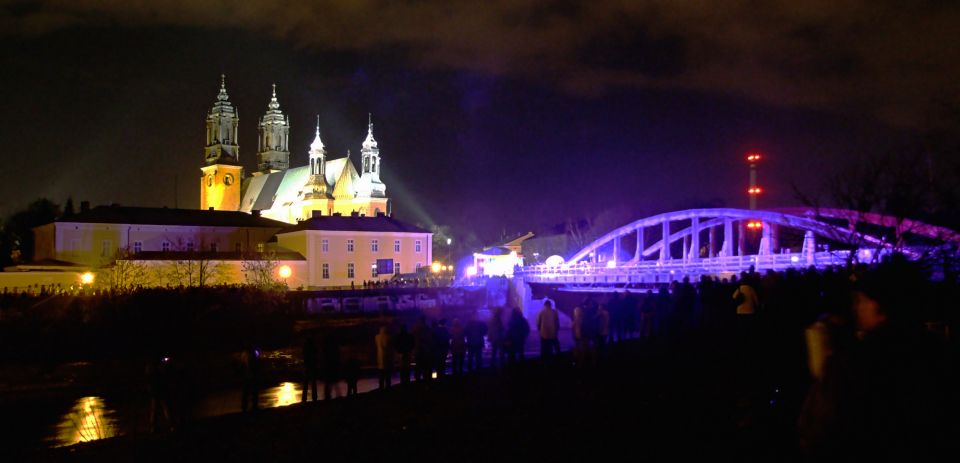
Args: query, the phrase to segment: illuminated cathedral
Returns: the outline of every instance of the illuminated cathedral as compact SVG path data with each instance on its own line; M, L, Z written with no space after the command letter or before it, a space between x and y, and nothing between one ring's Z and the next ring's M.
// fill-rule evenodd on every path
M239 160L237 139L238 113L229 100L223 75L219 94L206 119L206 145L200 192L200 208L257 213L264 217L290 223L311 218L317 214L329 216L335 214L373 216L380 214L390 215L390 203L385 194L385 186L380 177L381 166L378 144L374 138L372 121L368 121L368 132L360 150L360 172L355 168L349 152L343 157L329 160L320 136L318 119L315 137L309 148L309 164L304 166L290 168L289 136L290 119L281 112L274 85L267 111L259 121L257 169L251 176L246 176Z

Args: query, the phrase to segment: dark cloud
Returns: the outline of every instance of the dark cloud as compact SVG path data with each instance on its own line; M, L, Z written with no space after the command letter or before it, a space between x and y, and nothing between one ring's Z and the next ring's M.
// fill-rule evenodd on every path
M880 2L864 0L796 0L700 2L594 0L590 2L510 0L480 2L439 0L397 2L388 0L250 2L246 1L43 0L35 2L8 2L0 14L0 29L17 36L34 35L79 25L172 26L224 30L244 29L315 50L361 52L389 49L399 51L408 62L427 69L464 70L545 80L579 93L596 93L622 86L682 89L742 97L768 104L869 114L896 124L912 125L929 120L931 107L960 103L956 82L960 75L960 6L954 2Z

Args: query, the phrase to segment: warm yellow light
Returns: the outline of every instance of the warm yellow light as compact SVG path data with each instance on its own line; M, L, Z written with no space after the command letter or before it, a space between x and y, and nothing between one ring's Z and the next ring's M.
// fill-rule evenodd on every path
M454 267L453 265L449 265L448 268L448 270L452 272L454 271Z
M84 272L80 277L81 283L85 285L91 284L94 282L95 276L92 272Z
M278 270L278 274L281 278L285 279L289 278L292 274L292 269L287 265L282 265Z
M431 269L433 273L437 273L441 271L441 264L438 262L434 262L431 267Z
M442 265L441 268L442 271L447 271L447 267L446 265Z

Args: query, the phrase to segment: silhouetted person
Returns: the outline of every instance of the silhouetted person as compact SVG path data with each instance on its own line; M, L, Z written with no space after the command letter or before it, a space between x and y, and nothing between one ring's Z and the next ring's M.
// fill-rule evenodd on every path
M349 355L343 366L344 376L347 388L346 395L348 396L354 396L358 394L358 384L360 373L360 362L356 355Z
M302 402L307 402L308 387L311 391L312 401L318 401L317 384L317 374L318 352L313 336L311 334L304 342L303 349L304 377L302 389Z
M656 304L655 303L655 298L652 290L647 290L644 300L640 308L640 337L643 339L647 339L653 336L654 328L654 321Z
M432 334L430 328L426 325L426 321L425 317L420 317L412 331L412 336L414 341L415 371L415 376L417 381L421 381L430 379L433 362L432 351Z
M933 461L934 456L943 459L944 451L955 444L948 385L948 372L945 363L943 346L926 332L918 319L928 283L923 275L911 264L897 260L879 265L856 283L852 307L859 338L846 351L836 352L826 361L822 382L814 384L815 406L805 408L817 411L806 416L806 429L801 429L805 449L815 458L839 458L865 460Z
M252 346L248 346L241 354L241 363L243 378L242 399L241 410L245 412L249 406L254 410L259 409L259 389L260 351Z
M598 354L602 356L605 351L606 345L610 338L610 315L605 306L601 304L597 310L596 316L597 320L596 347Z
M524 359L524 354L525 342L530 330L529 324L519 308L513 308L508 322L506 335L508 346L509 363L513 364Z
M559 355L560 349L558 336L559 326L559 315L557 311L550 300L545 300L542 309L538 314L537 319L537 328L540 339L541 353L541 357L545 363L551 362L555 356Z
M467 367L470 371L474 371L482 367L482 358L484 346L484 337L487 332L487 325L477 320L472 320L467 322L465 329L466 333L467 349Z
M459 319L454 319L453 323L450 330L450 345L452 368L454 376L462 376L464 369L464 362L467 350L466 335L463 325Z
M339 383L341 372L341 361L338 341L333 333L328 333L323 339L321 356L324 384L324 400L330 400L335 393L338 398L340 395Z
M405 324L400 326L400 331L395 337L394 345L397 352L400 356L400 381L402 385L410 382L410 377L411 371L410 366L412 358L412 354L414 347L414 341L412 336L408 331Z
M170 407L170 398L172 393L170 381L169 358L162 357L158 359L148 362L145 373L148 392L150 400L150 410L149 419L151 432L157 432L170 429L172 422Z
M503 319L503 308L497 306L493 311L491 318L488 324L487 336L491 346L491 363L496 366L502 366L504 358L506 354L504 347L506 335Z
M450 335L446 325L446 320L441 319L440 321L435 321L433 329L433 351L435 366L438 377L443 377L446 373L446 361L450 348Z
M377 364L379 376L379 388L382 390L389 388L391 386L394 358L393 344L386 326L380 328L378 335L375 338L377 354Z

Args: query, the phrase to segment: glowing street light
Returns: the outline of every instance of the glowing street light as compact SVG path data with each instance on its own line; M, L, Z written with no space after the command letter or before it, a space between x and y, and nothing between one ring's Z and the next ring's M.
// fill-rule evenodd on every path
M433 273L437 273L441 271L441 265L439 262L435 262L431 264L431 269Z
M290 266L286 265L282 265L278 270L278 274L281 278L285 280L292 276L292 270Z
M95 279L95 275L91 272L88 271L80 275L80 280L83 285L89 285L93 283Z

